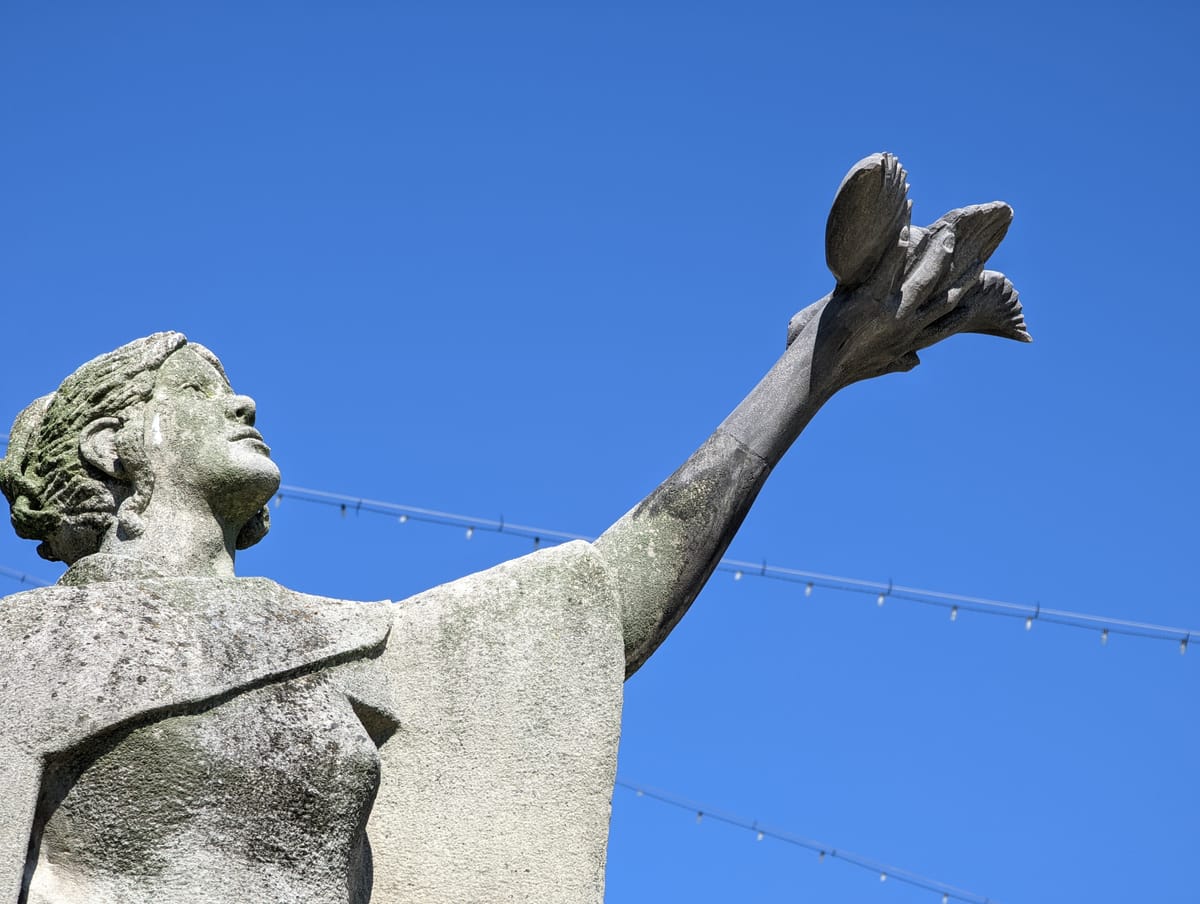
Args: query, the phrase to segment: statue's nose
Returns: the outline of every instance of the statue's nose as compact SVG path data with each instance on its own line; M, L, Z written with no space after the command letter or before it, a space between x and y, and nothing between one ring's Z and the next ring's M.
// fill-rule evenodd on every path
M232 417L244 423L249 426L254 426L256 417L256 406L254 400L247 396L234 395L229 402L229 411Z

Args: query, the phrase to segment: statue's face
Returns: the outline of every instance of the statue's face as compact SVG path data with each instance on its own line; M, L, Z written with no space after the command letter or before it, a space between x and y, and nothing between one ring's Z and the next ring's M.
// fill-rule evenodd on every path
M250 397L236 395L218 370L198 353L186 346L172 354L161 366L145 418L145 448L147 461L154 476L153 495L174 494L174 500L190 507L199 502L207 505L222 521L246 520L261 508L278 488L280 475L260 434L254 429L255 405Z

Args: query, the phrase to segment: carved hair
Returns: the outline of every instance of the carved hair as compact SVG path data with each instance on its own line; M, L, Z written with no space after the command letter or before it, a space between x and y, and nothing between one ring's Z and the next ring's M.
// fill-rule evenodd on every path
M11 521L20 538L39 540L38 553L44 558L69 564L98 551L102 541L115 522L122 537L135 537L145 529L140 517L153 492L153 475L145 465L143 413L154 390L159 369L174 352L189 344L181 333L163 332L135 341L85 364L68 377L56 392L35 401L18 416L10 432L7 456L0 460L0 487L11 506ZM82 430L98 418L118 419L117 447L126 480L109 477L87 461L80 452ZM237 549L245 549L262 539L269 529L269 513L266 506L243 527L237 539ZM205 347L193 343L188 346L214 365L228 383L220 363Z

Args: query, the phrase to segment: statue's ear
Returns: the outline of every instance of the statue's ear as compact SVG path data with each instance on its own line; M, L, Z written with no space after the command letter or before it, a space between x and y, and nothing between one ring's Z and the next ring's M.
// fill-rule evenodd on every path
M80 451L84 460L111 478L122 481L128 481L128 475L117 452L117 435L123 423L117 418L108 417L97 419L89 423L82 431L80 441Z

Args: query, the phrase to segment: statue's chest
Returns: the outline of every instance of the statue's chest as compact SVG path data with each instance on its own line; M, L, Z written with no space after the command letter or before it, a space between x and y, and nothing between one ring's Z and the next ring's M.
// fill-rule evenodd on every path
M380 781L378 750L340 685L336 669L248 691L199 713L168 718L125 732L53 764L45 777L37 822L45 826L29 900L37 901L38 872L84 879L94 899L142 900L138 888L158 888L156 900L181 900L207 886L198 900L288 900L293 892L310 901L346 901L362 854L365 823ZM229 888L214 899L211 884L217 874ZM180 875L180 863L187 863L190 876ZM162 898L164 887L180 893Z

